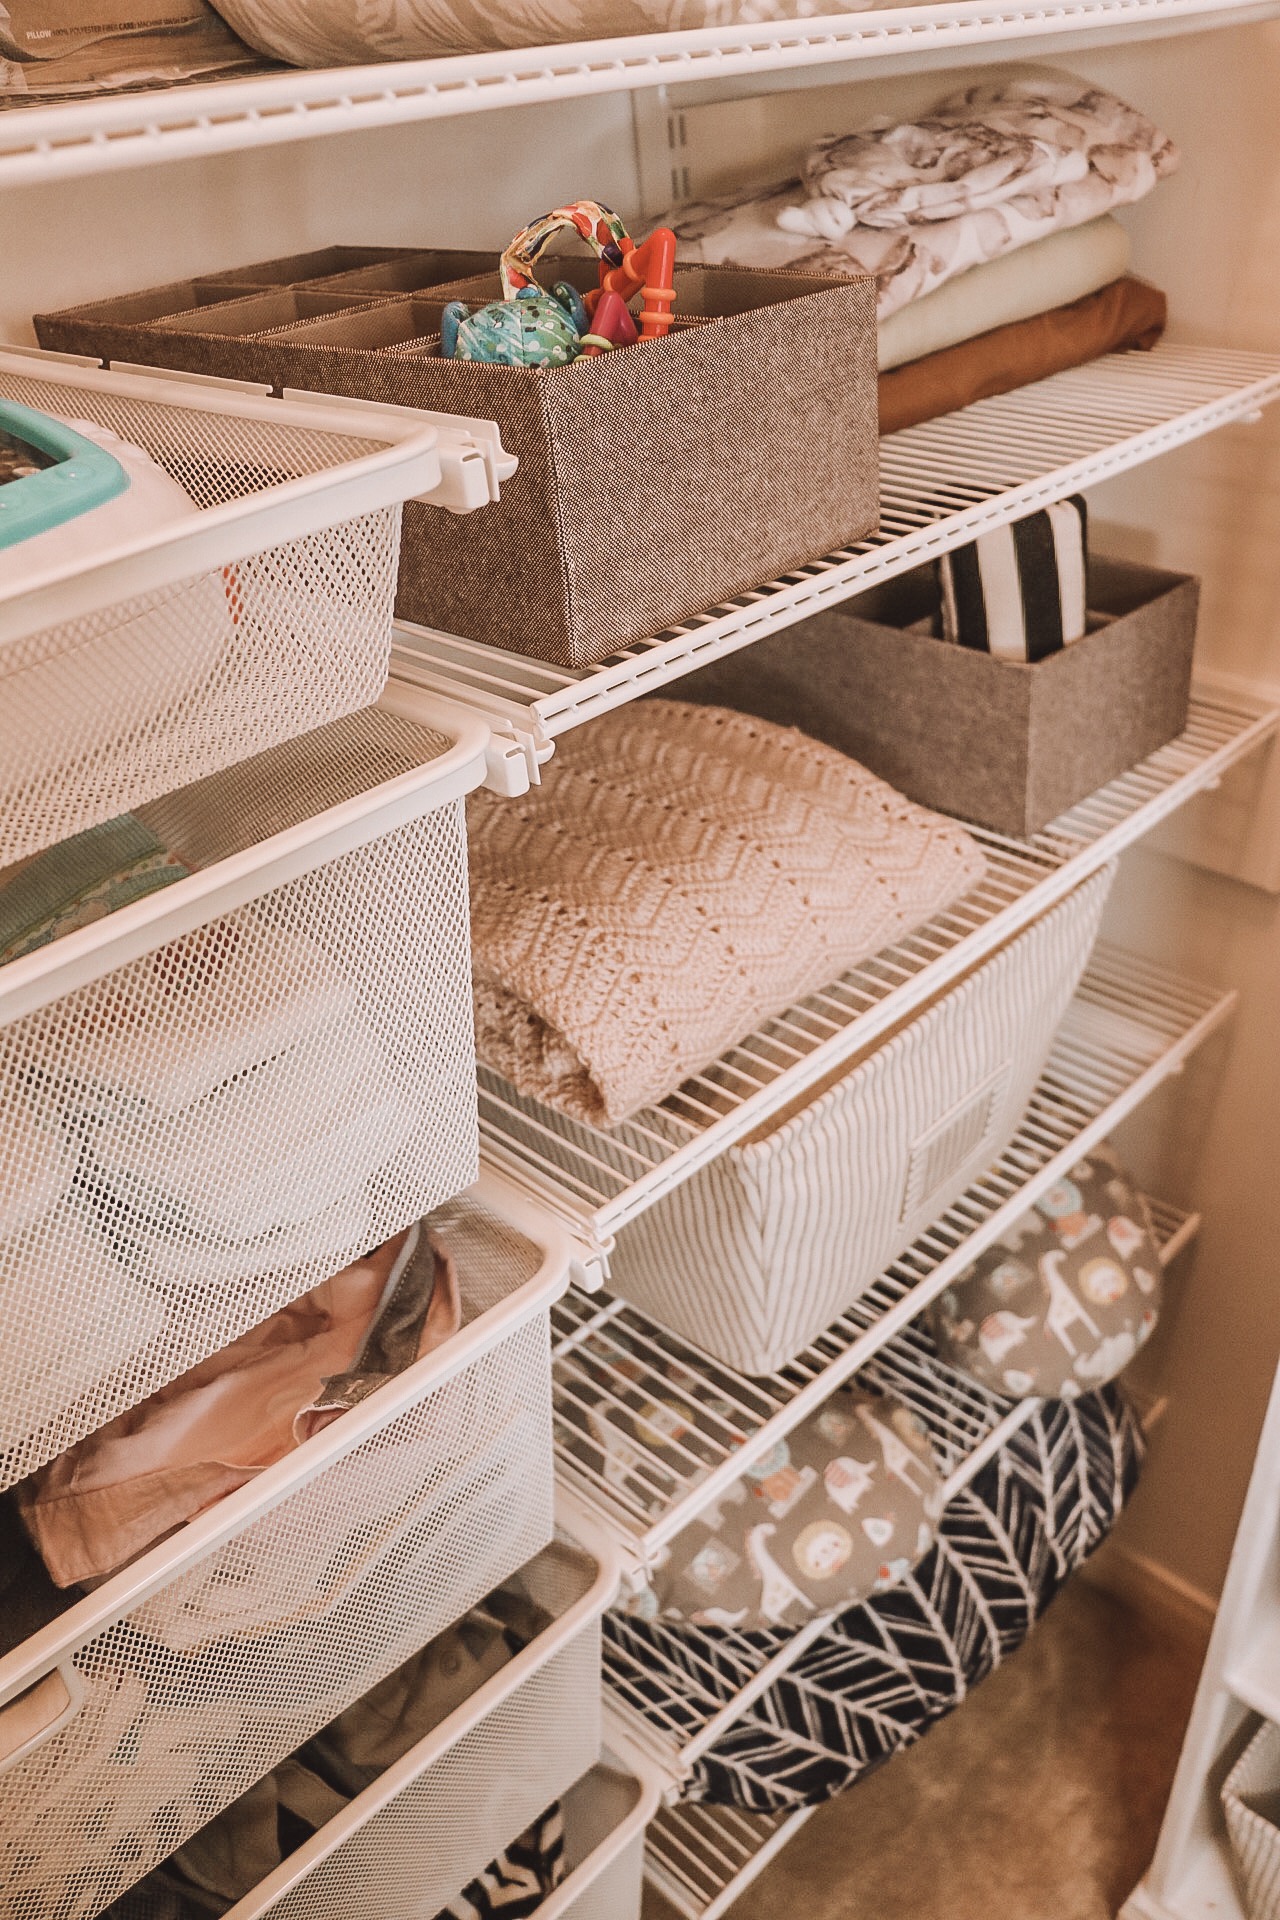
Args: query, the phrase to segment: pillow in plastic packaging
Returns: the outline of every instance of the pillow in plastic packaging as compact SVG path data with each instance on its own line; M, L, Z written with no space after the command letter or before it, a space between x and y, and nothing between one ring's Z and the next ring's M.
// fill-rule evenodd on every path
M356 9L346 0L218 0L219 9L231 26L253 46L275 58L306 68L426 57L592 40L667 31L806 18L841 10L819 0L687 0L504 0L483 8L454 0L370 0ZM872 0L872 4L892 4L895 0Z
M263 64L205 0L86 0L0 0L0 104L108 92L138 86L168 84Z

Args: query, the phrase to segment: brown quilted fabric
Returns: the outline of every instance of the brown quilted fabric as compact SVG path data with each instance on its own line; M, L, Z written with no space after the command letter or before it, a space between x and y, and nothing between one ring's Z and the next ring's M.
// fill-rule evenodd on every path
M801 733L725 709L653 699L596 720L560 743L545 784L515 802L479 792L469 802L475 987L479 1056L528 1094L593 1125L612 1124L669 1093L757 1025L925 920L978 882L984 857L964 829L913 804L853 761Z

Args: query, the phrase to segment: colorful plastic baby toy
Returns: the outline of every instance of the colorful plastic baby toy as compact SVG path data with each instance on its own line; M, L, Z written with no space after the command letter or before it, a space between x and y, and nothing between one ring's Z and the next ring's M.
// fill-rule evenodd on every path
M671 323L675 237L668 229L658 229L638 248L615 213L593 201L579 201L545 214L517 234L500 258L503 298L472 313L463 302L450 302L442 312L441 353L445 357L518 366L559 366L640 339L664 337ZM586 241L599 258L601 286L583 296L568 281L559 280L549 294L534 279L533 265L555 236L570 231ZM645 296L638 332L625 303L638 292ZM603 301L598 330L592 319Z

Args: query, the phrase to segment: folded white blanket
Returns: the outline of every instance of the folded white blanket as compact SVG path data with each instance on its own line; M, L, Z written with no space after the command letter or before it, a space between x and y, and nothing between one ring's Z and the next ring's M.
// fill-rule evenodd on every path
M1111 94L1066 75L1033 75L981 83L943 100L933 113L914 122L825 138L809 152L802 181L788 181L750 196L698 204L665 216L678 235L680 259L717 264L870 274L876 279L881 320L957 275L1062 229L1079 226L1143 197L1179 164L1175 147L1150 121Z
M965 272L885 318L878 326L878 363L882 372L1080 299L1125 276L1131 262L1131 244L1127 232L1113 216L1106 216L1076 228L1065 229Z

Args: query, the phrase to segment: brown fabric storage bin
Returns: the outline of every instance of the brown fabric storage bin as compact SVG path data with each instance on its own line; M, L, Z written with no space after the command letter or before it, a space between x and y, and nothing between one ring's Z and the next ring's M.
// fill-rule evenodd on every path
M364 296L375 303L362 305L357 312L333 313L302 322L274 336L281 345L326 346L379 354L398 349L438 352L441 320L446 298L454 297L451 291L443 298L420 296Z
M493 252L429 249L405 253L378 264L356 268L306 282L315 291L362 293L366 296L414 294L434 289L444 283L493 271Z
M1034 664L1008 662L905 629L937 608L938 593L932 570L919 570L716 663L681 682L681 697L740 708L776 722L792 724L851 755L916 802L1015 837L1028 835L1180 733L1186 724L1199 593L1195 577L1094 557L1089 566L1088 607L1112 618L1078 642Z
M49 326L50 340L41 343L52 347L55 336L58 341L86 338L86 328L92 327L95 343L91 348L60 345L54 350L76 352L86 351L103 358L129 358L136 350L138 329L177 314L195 314L198 310L215 307L257 291L250 283L223 276L209 276L173 282L156 288L97 301L82 309L73 309Z
M410 504L405 507L397 610L403 617L566 666L584 666L868 534L878 522L878 439L874 286L871 280L677 266L678 312L708 323L563 368L520 368L439 359L428 343L372 351L360 344L367 312L324 324L330 344L280 339L235 339L209 331L143 326L122 343L120 328L97 325L92 306L35 321L41 344L292 388L347 395L495 420L521 467L498 502L465 522ZM595 276L592 262L552 260L545 278ZM441 299L465 282L432 289Z
M262 288L239 292L218 304L204 303L195 311L159 316L148 324L159 330L183 333L218 334L237 339L274 331L333 314L369 307L370 296L287 288Z
M378 267L409 257L417 257L417 249L396 247L350 246L332 245L321 248L257 263L225 276L246 284L266 286L288 286L371 267Z

